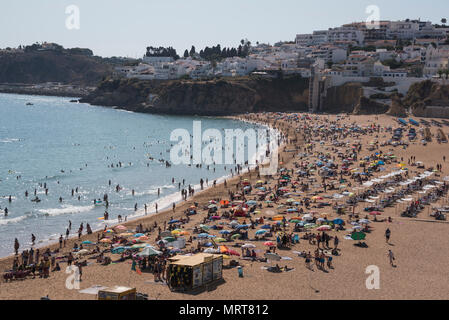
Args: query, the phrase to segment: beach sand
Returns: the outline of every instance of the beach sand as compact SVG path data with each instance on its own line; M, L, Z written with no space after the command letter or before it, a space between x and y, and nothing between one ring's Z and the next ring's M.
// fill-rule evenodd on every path
M131 270L131 261L105 266L95 263L83 268L82 290L94 285L109 286L119 285L133 287L139 292L148 294L150 300L204 299L209 300L223 299L227 300L250 299L264 300L273 299L301 300L306 299L446 299L449 282L446 273L449 258L447 254L449 223L437 222L429 216L428 208L420 213L417 219L401 218L396 208L387 208L381 218L392 217L394 222L372 223L373 231L365 239L370 248L356 248L353 241L342 239L347 232L330 231L329 235L339 234L341 255L333 259L334 268L325 272L315 269L314 273L305 267L304 260L289 250L277 250L277 254L293 259L278 262L281 267L285 265L295 270L277 274L261 269L270 264L237 259L243 267L244 277L238 278L237 269L223 270L224 283L193 294L171 292L166 285L154 283L154 276L149 273L138 274ZM65 272L66 263L61 263L61 272L53 272L48 279L37 278L0 284L0 299L36 299L48 295L52 300L65 299L91 300L97 297L66 288L66 280L68 276ZM156 221L160 226L171 217L180 218L184 216L184 210L197 201L201 207L213 198L228 199L228 190L222 185L217 185L178 205L174 214L171 209L124 224L132 230L140 223L148 227ZM411 144L407 150L397 147L393 151L398 158L404 157L405 163L412 154L428 167L444 164L440 179L449 174L443 156L449 157L448 144L439 144L435 140L424 147L418 142ZM383 115L376 118L372 116L350 116L339 123L356 123L360 125L376 124L397 127L394 118ZM366 267L375 265L380 269L380 289L369 290L366 286ZM184 228L188 231L201 223L207 213L201 209ZM314 251L316 246L309 245L307 241L301 240L300 244L293 245L292 251ZM284 160L283 167L294 168L292 157L295 153L281 151L280 155ZM0 270L11 269L13 256L0 259ZM290 123L278 121L275 126L284 131L290 131L290 139L294 129ZM389 248L395 253L397 268L390 267L387 255ZM268 121L268 115L245 115L246 120ZM392 231L391 245L386 243L384 235L387 226ZM239 178L228 179L228 188L234 191ZM364 146L376 137L368 135L360 137ZM81 241L88 240L96 242L98 236L94 234L89 236L83 236ZM262 255L266 248L261 242L253 242ZM332 219L337 216L330 207L316 211L330 213ZM391 133L380 133L378 141L386 140L391 137ZM250 179L252 183L259 180L254 172L251 177L247 173L242 177ZM78 239L71 239L63 252L67 252ZM294 145L286 145L287 149L302 147L303 140ZM259 216L265 216L269 209L264 206ZM364 148L359 157L373 153ZM150 234L152 245L157 235L157 231ZM355 212L361 212L364 206L358 205ZM317 146L315 151L324 151L324 146ZM277 179L271 179L269 183L273 188ZM447 198L440 200L440 204L447 204ZM332 120L337 116L320 116ZM250 230L249 238L253 238L254 230ZM398 169L390 166L386 172ZM410 168L412 178L416 169ZM436 134L436 128L432 126L432 133ZM447 135L448 128L442 128ZM326 193L332 195L335 191ZM248 240L240 243L252 242Z

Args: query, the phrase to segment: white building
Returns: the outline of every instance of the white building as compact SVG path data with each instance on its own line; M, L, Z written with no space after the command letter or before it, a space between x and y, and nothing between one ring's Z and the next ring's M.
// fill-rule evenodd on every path
M449 46L442 46L435 48L431 44L427 48L426 56L426 60L423 72L425 76L433 76L437 74L441 70L445 70L449 69Z
M147 64L152 65L160 63L167 63L174 62L174 59L171 57L150 57L144 56L142 60L143 62Z
M319 58L325 60L326 62L339 63L345 61L347 58L347 50L345 49L334 46L320 46L313 50L310 55L313 59Z
M386 49L376 49L376 54L380 61L384 61L394 59L396 59L397 55L394 51L389 51Z
M418 23L413 21L391 21L389 27L387 31L387 38L391 39L412 40L417 37L419 33L420 27Z
M314 31L313 34L298 34L296 37L296 41L295 41L297 46L302 46L321 45L329 42L328 34L328 30L321 30L319 31Z
M331 44L332 43L339 41L348 42L354 42L358 44L359 45L363 45L364 41L364 33L361 31L353 27L339 27L337 28L329 29L328 34L328 40Z

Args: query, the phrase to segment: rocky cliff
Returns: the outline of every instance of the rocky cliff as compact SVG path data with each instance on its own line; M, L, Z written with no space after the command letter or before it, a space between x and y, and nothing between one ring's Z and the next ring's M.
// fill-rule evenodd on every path
M96 105L116 107L133 111L149 113L160 113L184 115L210 115L214 116L238 114L249 112L278 111L306 111L308 103L308 80L297 76L287 76L280 78L246 77L203 81L183 80L161 81L143 81L135 79L110 79L103 81L93 93L81 101Z
M357 105L354 107L353 114L360 115L380 114L384 114L385 113L389 110L389 106L375 101L366 97L362 96L359 101Z
M432 108L439 107L436 113L444 111L445 115L447 113L446 108L449 108L449 85L442 84L429 80L417 83L416 83L411 86L406 96L403 100L404 105L408 107L414 116L439 116L437 115L432 115L432 110L427 110Z
M102 58L67 52L39 51L35 52L13 53L0 55L0 83L11 83L34 84L50 82L59 82L65 84L72 84L86 86L95 86L106 76L110 75L113 69L112 65L106 63Z
M358 104L363 93L362 85L359 83L347 83L340 86L331 87L327 90L326 95L323 101L321 111L328 113L341 113L339 112L352 113L356 105Z
M396 117L406 117L407 115L406 109L401 99L398 95L393 95L392 98L392 102L390 107L387 112L387 114Z

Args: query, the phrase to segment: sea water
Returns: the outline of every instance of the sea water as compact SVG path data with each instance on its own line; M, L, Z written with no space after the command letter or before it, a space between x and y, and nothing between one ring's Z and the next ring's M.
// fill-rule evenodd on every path
M81 223L89 223L94 230L104 227L105 222L99 219L104 216L105 206L94 206L93 199L103 199L104 193L109 195L109 224L117 222L118 214L131 220L142 215L144 204L148 204L148 213L154 212L154 206L157 202L160 210L169 207L181 198L178 182L185 178L185 189L189 185L198 186L200 179L209 180L209 186L216 179L230 175L232 165L214 165L198 168L194 165L173 165L167 169L164 161L170 161L170 149L176 142L170 141L171 132L176 129L186 129L192 133L193 121L201 121L202 130L211 129L237 129L260 128L259 125L223 118L157 115L134 113L116 109L71 102L69 98L0 94L0 256L5 256L13 253L14 238L18 239L22 250L30 247L32 233L37 237L36 246L57 241L60 235L64 235L70 219L72 223L71 237L75 235ZM115 185L120 185L123 189L116 193ZM37 197L42 200L38 203L30 201ZM9 212L6 218L3 211L6 206ZM134 206L137 202L139 211L135 213ZM72 196L72 188L79 191ZM46 182L48 196L43 187ZM25 197L26 190L29 195Z

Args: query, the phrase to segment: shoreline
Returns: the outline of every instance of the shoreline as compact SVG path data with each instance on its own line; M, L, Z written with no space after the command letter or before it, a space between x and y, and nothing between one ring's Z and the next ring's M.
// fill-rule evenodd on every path
M134 229L140 224L147 226L154 224L155 220L161 226L159 219L164 217L168 222L169 214L173 213L171 207L173 201L176 205L176 211L182 211L180 215L183 216L183 211L192 205L197 200L208 196L215 189L224 187L224 181L228 182L228 189L232 185L248 176L248 169L254 169L257 165L249 165L246 167L242 167L241 173L233 176L230 174L219 177L215 179L217 183L215 188L213 186L213 180L209 182L209 186L205 186L202 191L199 184L191 186L195 189L195 195L184 201L178 191L167 195L150 203L148 207L152 206L153 209L146 214L144 209L140 209L133 213L134 217L129 218L127 222L118 223L117 219L108 220L113 223L105 223L107 230L122 224L130 229ZM91 235L83 234L79 240L76 234L71 235L66 241L66 249L76 243L94 239L97 240L97 235L102 233L103 228L97 229L92 229L93 233ZM243 116L224 116L218 118L230 119L243 122L250 123L266 128L270 130L275 130L278 136L282 136L284 132L272 126L272 124L260 121L252 121L248 119L240 118ZM33 246L34 250L38 249L42 252L48 248L53 250L59 247L59 239L47 239L40 245ZM172 202L162 207L156 212L152 204L157 203L162 199L176 197ZM16 257L13 253L0 258L0 268L4 269L4 265L8 263L12 264L12 260ZM19 251L28 250L32 247L29 245L19 248ZM276 151L279 152L286 144L281 144ZM265 159L264 165L268 159ZM180 213L176 212L177 216ZM10 242L13 243L13 238Z

